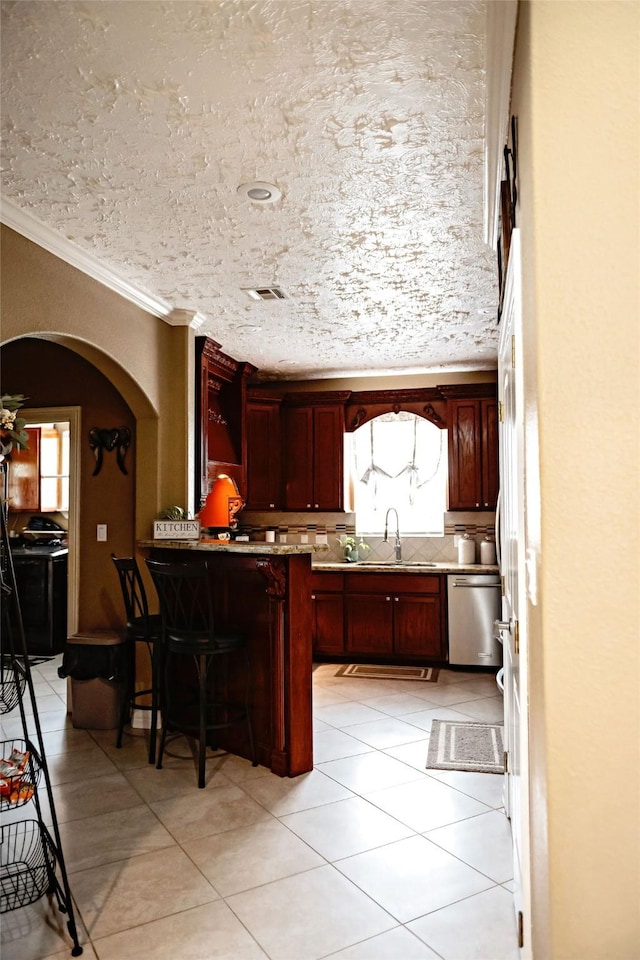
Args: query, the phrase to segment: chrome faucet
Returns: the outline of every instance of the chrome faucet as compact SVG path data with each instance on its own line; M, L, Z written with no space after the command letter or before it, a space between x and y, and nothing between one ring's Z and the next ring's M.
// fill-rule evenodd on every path
M399 519L397 510L394 508L388 508L385 518L385 522L383 542L388 542L388 523L389 513L393 511L395 513L396 521L395 544L395 562L402 562L402 547L399 529Z

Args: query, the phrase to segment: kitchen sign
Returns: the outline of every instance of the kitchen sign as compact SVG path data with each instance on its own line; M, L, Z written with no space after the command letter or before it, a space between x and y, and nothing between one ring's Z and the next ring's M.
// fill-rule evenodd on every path
M154 520L153 539L181 540L199 540L200 536L200 520Z

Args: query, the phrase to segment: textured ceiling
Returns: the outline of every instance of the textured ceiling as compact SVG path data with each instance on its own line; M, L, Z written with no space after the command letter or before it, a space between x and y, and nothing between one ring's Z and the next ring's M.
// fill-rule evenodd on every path
M497 284L495 255L483 241L486 3L475 0L270 0L40 2L2 2L2 55L3 197L101 261L120 278L175 307L196 311L205 319L198 333L213 337L227 354L254 364L266 379L322 378L359 374L479 369L495 367ZM261 206L237 194L238 186L254 179L278 184L281 200ZM244 288L279 285L286 301L252 302Z

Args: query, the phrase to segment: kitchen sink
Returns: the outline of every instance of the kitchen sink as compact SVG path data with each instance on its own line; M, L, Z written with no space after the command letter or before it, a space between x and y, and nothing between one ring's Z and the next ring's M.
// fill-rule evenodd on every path
M383 561L371 560L361 562L364 564L369 565L382 566L394 568L403 567L435 567L438 565L434 562L416 561L405 561L385 560Z

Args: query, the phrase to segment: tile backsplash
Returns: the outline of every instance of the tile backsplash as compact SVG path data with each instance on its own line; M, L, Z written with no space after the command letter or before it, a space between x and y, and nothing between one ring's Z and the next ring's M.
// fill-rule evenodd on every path
M239 519L241 532L249 535L252 541L264 541L266 530L275 531L275 542L304 543L327 545L328 551L321 554L323 560L334 559L339 561L343 559L339 539L341 535L354 536L356 528L356 515L347 513L284 513L244 511ZM476 540L476 554L479 559L479 543L487 535L493 537L495 533L495 512L458 512L445 514L444 537L402 536L401 528L402 551L403 559L439 562L455 562L457 558L457 537L466 534ZM392 560L394 553L394 540L391 535L386 544L381 537L363 537L371 548L367 555L368 560Z

